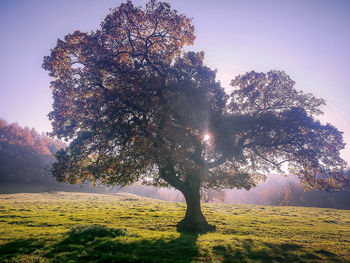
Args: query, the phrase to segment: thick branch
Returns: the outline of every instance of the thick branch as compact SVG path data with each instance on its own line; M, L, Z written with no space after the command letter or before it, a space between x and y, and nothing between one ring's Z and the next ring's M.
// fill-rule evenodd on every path
M177 177L173 167L172 165L168 164L167 167L163 168L159 168L159 176L168 183L175 188L181 191L182 190L184 189L184 182Z
M265 157L260 153L258 151L256 148L253 148L254 153L259 157L265 161L275 166L275 167L280 168L280 165L288 161L291 161L287 159L288 160L284 160L280 162L278 162L278 163L271 160Z

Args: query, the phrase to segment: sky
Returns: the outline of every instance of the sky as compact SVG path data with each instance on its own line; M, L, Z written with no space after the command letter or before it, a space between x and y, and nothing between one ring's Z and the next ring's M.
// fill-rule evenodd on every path
M344 0L235 0L170 0L172 7L192 18L197 38L193 46L185 49L196 51L205 51L206 57L205 63L210 67L218 70L217 77L225 88L229 89L230 80L236 76L252 70L259 72L266 72L272 69L284 70L296 83L295 88L315 95L326 100L327 106L323 107L324 114L321 118L322 122L330 122L344 133L344 139L347 145L341 156L350 163L350 0ZM88 32L99 28L100 23L111 8L119 6L122 1L112 0L0 0L0 116L10 122L17 122L22 126L33 127L40 132L50 131L51 127L47 115L51 110L52 99L49 84L51 79L41 67L44 55L49 55L50 49L55 47L57 39L77 30ZM145 1L134 1L135 4L144 6Z

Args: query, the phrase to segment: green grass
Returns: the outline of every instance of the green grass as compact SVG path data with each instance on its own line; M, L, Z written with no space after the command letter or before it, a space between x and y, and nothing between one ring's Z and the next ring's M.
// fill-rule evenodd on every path
M330 209L294 207L274 207L251 205L227 204L203 204L204 213L209 223L217 225L216 232L201 235L176 233L175 225L184 216L185 204L144 198L128 194L107 195L97 194L56 192L51 193L0 195L0 262L350 262L350 211Z

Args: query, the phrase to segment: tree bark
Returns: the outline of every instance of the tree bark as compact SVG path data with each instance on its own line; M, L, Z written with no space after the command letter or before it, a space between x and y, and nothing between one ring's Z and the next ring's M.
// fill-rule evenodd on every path
M170 163L164 167L159 169L161 179L163 179L176 189L181 191L185 198L187 206L186 214L184 218L177 225L177 230L180 232L184 232L203 233L216 230L216 227L208 224L201 210L200 197L200 188L201 180L199 175L194 174L190 175L183 181L178 179L174 171L173 167Z
M183 189L180 189L184 196L186 201L187 207L186 213L184 219L180 221L177 225L177 230L180 232L187 232L204 233L210 231L215 231L216 227L208 224L201 210L200 197L200 183L199 179L195 177L191 177L191 180L186 182Z

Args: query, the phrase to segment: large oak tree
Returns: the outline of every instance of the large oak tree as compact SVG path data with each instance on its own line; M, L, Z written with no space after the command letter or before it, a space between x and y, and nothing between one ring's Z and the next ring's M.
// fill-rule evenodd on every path
M51 83L54 101L53 110L49 115L53 128L52 135L71 141L70 146L56 153L57 161L53 166L53 174L59 181L73 183L88 181L110 185L126 185L140 180L148 184L159 186L171 186L181 191L186 199L187 209L185 217L178 225L179 230L203 232L213 229L205 220L200 208L200 188L252 188L268 172L275 170L283 173L288 168L299 177L305 186L320 189L339 189L348 184L348 179L342 170L346 163L339 157L339 150L343 149L342 133L330 124L323 125L314 118L321 113L320 108L324 101L294 89L294 83L284 72L274 71L263 73L250 72L232 80L233 93L228 95L216 79L216 72L203 64L204 53L183 52L184 45L192 45L195 37L191 19L179 14L167 3L151 1L143 8L135 6L129 1L112 10L102 23L99 30L89 33L75 32L58 41L56 46L44 60L43 66L54 79Z

